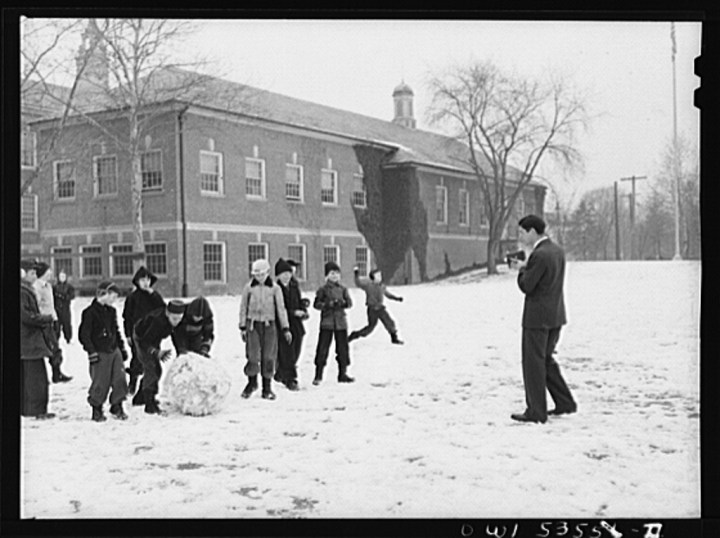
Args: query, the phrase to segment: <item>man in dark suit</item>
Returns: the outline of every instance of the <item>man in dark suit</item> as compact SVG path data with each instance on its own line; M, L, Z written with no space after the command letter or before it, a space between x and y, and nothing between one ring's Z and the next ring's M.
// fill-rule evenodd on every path
M559 366L552 356L560 335L561 327L566 321L563 293L565 258L562 248L552 242L545 233L545 223L539 216L527 215L519 221L519 240L531 251L526 260L515 259L511 265L519 269L517 281L519 287L525 296L522 324L522 366L527 408L524 413L511 415L512 419L523 422L545 423L548 415L575 413L577 406L561 374ZM550 392L556 408L547 412L546 389Z

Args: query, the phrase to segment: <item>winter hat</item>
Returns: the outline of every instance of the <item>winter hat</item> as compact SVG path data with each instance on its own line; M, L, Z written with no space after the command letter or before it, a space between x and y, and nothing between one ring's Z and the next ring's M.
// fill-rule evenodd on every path
M38 263L38 261L33 259L25 259L20 261L20 266L22 269L27 271L31 270L35 270Z
M170 300L167 305L167 312L174 314L181 314L185 312L186 307L185 303L179 300Z
M338 264L334 261L330 261L325 264L324 268L325 272L325 276L327 276L331 271L335 271L340 272L340 268Z
M111 281L103 281L98 284L96 291L96 295L98 296L102 295L106 293L114 292L120 295L120 289L116 284Z
M144 266L141 266L137 271L133 277L132 281L135 286L139 288L138 281L141 278L150 278L150 286L152 287L155 283L157 281L157 277Z
M300 265L300 263L292 259L287 259L286 262L292 267L299 267Z
M253 262L251 272L253 275L265 273L270 271L270 266L269 262L265 259L258 259Z
M282 273L287 272L292 272L292 267L287 261L282 258L279 258L275 265L274 272L277 277Z
M42 277L49 269L50 267L47 263L43 262L40 261L35 264L36 274L38 278Z
M204 320L212 320L213 314L208 301L203 297L197 297L188 304L185 311L185 317L188 322L191 323L197 324Z

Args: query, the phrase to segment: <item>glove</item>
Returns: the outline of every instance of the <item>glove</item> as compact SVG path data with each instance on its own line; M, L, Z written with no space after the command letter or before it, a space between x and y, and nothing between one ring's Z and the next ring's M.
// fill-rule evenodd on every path
M99 356L97 352L96 352L88 354L88 358L89 362L91 365L97 363L99 360Z
M170 358L172 351L168 349L164 349L166 350L160 350L158 353L158 358L161 362L165 362L166 361Z
M242 328L240 329L241 333L241 339L243 343L247 342L247 332L245 328Z
M283 331L285 339L288 344L291 344L292 340L292 335L289 329L284 329Z
M404 298L403 300L403 297L398 297L397 300L399 302L403 302Z
M306 298L302 298L300 302L301 306L306 309L309 308L310 304L310 300Z

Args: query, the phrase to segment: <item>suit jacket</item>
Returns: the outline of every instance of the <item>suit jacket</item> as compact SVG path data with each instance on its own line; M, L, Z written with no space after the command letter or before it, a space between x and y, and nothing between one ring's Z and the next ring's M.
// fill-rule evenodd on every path
M563 294L563 286L565 267L565 257L563 249L555 244L548 238L539 243L530 256L526 266L520 269L517 280L518 285L525 296L522 324L523 328L542 329L551 329L560 327L567 322Z

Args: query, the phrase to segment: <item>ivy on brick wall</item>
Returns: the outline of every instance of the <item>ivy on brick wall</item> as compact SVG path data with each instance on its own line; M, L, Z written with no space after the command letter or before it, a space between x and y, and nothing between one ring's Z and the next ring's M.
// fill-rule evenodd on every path
M367 209L354 208L357 226L376 256L376 265L389 279L402 264L409 249L413 252L418 262L421 279L427 281L426 258L428 237L427 222L427 211L420 197L419 181L415 169L409 167L383 171L382 166L391 153L381 149L357 144L354 148L356 156L364 171L364 181L367 194Z

